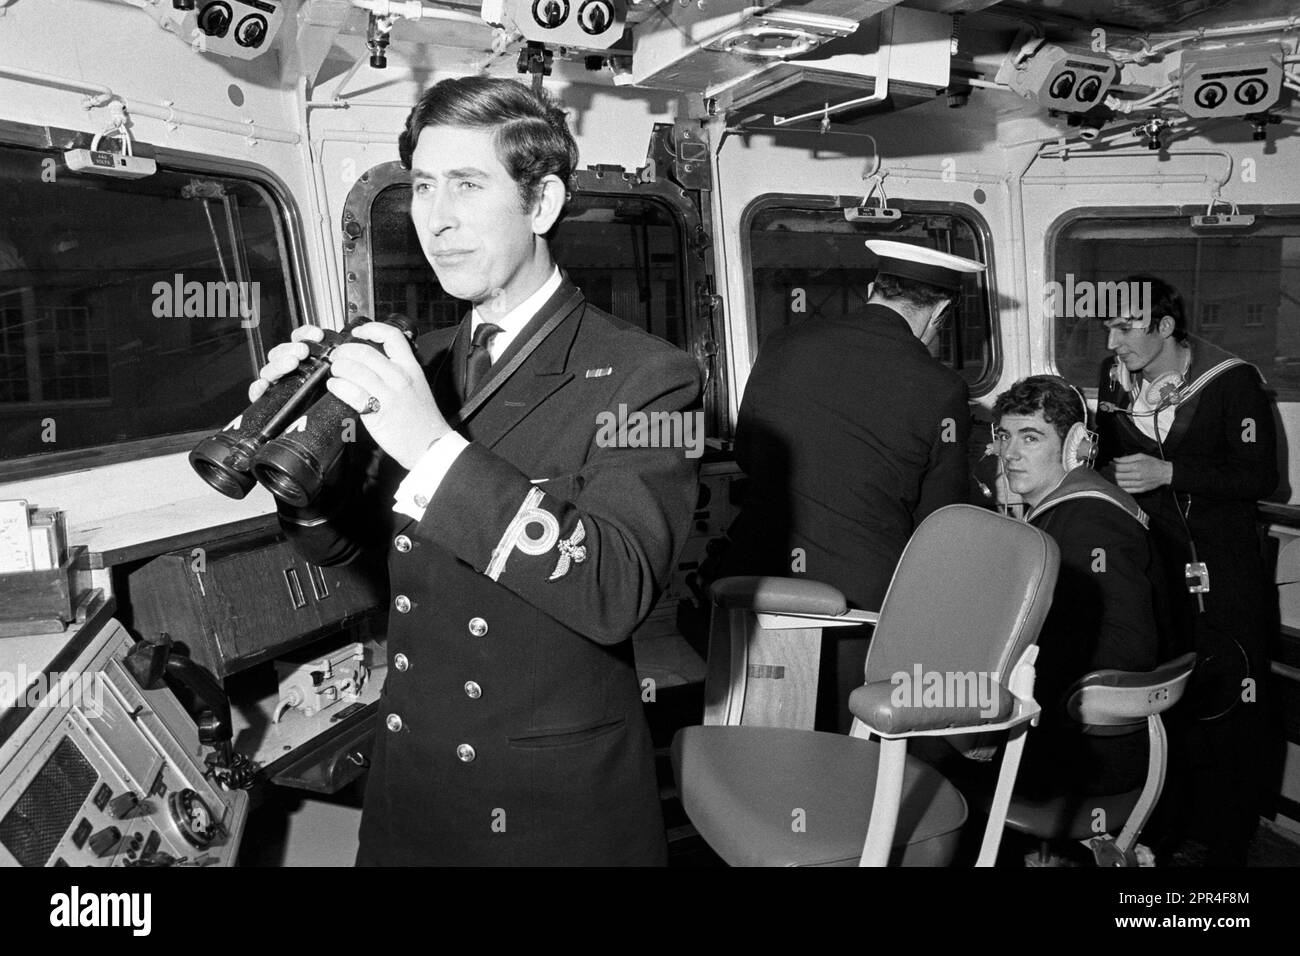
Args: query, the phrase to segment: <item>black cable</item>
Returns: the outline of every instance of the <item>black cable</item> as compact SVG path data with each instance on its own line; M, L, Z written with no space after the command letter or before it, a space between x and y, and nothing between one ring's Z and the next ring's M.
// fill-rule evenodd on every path
M1172 476L1168 487L1173 498L1176 511L1186 534L1192 559L1192 564L1199 564L1195 543L1185 514L1179 502L1177 492L1173 489ZM1163 450L1162 440L1160 434L1158 413L1165 407L1171 407L1165 403L1153 412L1153 427L1158 452L1162 462L1167 462ZM1195 595L1198 606L1198 613L1204 613L1203 593L1197 591ZM1188 513L1190 512L1191 496L1189 492L1188 499ZM1208 578L1208 567L1205 574Z

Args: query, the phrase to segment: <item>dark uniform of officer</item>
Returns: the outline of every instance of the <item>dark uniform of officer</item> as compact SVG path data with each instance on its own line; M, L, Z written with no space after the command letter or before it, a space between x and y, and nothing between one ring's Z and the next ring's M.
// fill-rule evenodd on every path
M930 356L927 346L938 334L947 305L961 288L962 274L983 270L981 263L902 243L871 240L866 246L880 259L874 291L862 316L812 319L772 334L766 341L746 385L736 436L736 456L751 485L748 499L729 532L732 544L722 567L723 574L801 575L836 586L855 607L878 610L902 551L915 527L933 510L965 499L969 480L967 445L971 425L965 380ZM861 683L868 638L852 628L825 634L817 722L822 727L848 729L847 695ZM885 298L882 286L900 294Z
M337 349L329 388L359 411L382 453L372 464L365 494L340 493L304 514L281 509L284 529L307 559L322 565L347 561L375 544L386 547L392 598L388 634L389 663L362 819L358 864L517 864L652 865L666 860L653 757L629 636L664 587L696 500L697 463L679 447L601 440L602 416L694 415L699 401L699 372L687 354L595 308L554 268L544 238L562 207L564 169L547 177L521 212L509 156L484 120L460 121L470 111L544 140L572 142L557 110L525 101L533 95L513 81L473 78L445 81L428 91L408 122L403 158L413 163L415 229L444 289L477 305L461 325L423 338L420 367L403 342L385 326L367 326L388 357L359 344ZM501 355L484 354L498 333L511 338Z

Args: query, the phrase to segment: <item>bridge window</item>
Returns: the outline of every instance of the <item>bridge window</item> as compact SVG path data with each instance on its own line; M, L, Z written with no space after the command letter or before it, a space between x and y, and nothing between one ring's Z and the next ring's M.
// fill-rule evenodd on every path
M1061 373L1080 386L1095 387L1110 355L1106 348L1106 333L1097 317L1078 314L1082 283L1115 283L1133 274L1146 273L1170 283L1182 295L1191 343L1203 342L1236 355L1257 366L1281 401L1300 401L1300 217L1257 216L1255 224L1243 231L1194 232L1186 215L1080 218L1066 223L1058 232L1052 250L1052 273L1063 290L1078 289L1072 304L1063 296L1053 319L1056 363Z
M591 303L684 349L688 347L682 228L667 204L647 197L577 193L572 198L552 246L553 256ZM467 304L444 293L421 249L410 219L410 185L398 183L382 191L371 206L375 309L377 317L397 311L417 321L422 331L448 327L458 323L467 310Z
M297 318L280 214L267 190L247 180L160 167L154 175L134 181L70 173L56 152L0 144L0 392L0 478L55 470L85 462L80 453L68 461L60 454L128 443L132 455L187 448L190 436L228 421L247 404L247 388L271 345L286 339Z
M876 274L863 243L872 238L911 243L988 262L982 231L966 212L942 211L930 204L894 202L905 213L897 223L886 227L847 222L839 203L783 197L760 199L748 214L748 260L753 286L752 297L759 348L770 332L799 322L858 315L866 305L869 285ZM994 368L994 348L987 276L972 276L966 279L947 325L933 348L938 358L963 376L972 387L986 383Z

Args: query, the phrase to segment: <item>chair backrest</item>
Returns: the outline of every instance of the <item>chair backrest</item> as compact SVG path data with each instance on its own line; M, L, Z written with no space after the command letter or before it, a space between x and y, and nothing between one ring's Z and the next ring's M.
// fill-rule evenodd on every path
M970 505L952 505L933 512L916 530L901 556L882 607L865 665L866 682L889 681L901 672L909 679L934 673L949 686L960 686L960 676L970 674L975 681L992 679L1005 686L1025 649L1036 641L1050 605L1060 563L1057 545L1047 534L1025 523Z

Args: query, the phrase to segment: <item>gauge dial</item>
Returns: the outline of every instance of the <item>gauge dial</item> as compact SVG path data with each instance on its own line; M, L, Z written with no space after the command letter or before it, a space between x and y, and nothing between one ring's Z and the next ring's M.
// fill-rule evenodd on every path
M217 824L208 806L196 792L188 788L172 793L168 800L169 810L172 818L185 840L195 847L202 849L210 845L217 834Z

